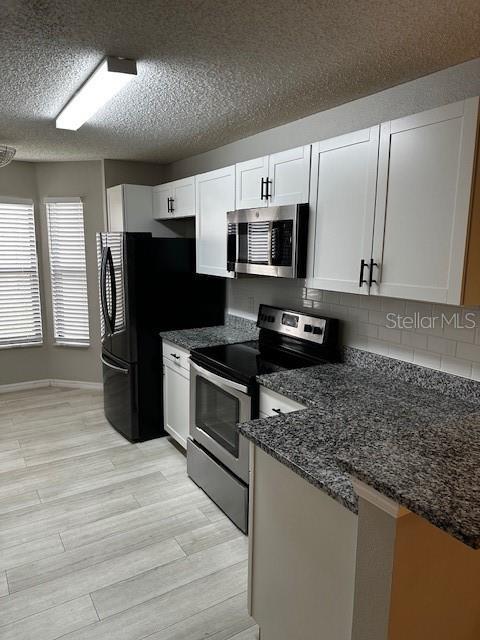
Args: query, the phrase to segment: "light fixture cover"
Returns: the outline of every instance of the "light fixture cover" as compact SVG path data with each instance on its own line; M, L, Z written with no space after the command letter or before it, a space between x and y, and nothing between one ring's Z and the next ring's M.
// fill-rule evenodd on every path
M16 153L16 149L12 147L5 145L0 145L0 167L3 167L9 164L13 159Z
M109 56L104 59L78 91L74 95L56 118L56 128L77 130L128 83L137 75L136 60L113 57Z

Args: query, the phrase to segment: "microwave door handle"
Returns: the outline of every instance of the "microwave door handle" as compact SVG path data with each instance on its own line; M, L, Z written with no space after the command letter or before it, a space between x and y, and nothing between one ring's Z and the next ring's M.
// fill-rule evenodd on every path
M197 366L194 362L190 361L190 366L196 373L217 386L223 389L234 390L244 394L248 394L248 390L247 386L241 384L224 378L218 375L204 369L204 368Z

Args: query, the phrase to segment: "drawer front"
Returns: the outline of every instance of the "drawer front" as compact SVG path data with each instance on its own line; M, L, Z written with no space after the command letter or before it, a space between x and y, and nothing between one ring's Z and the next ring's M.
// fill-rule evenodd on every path
M288 413L306 408L304 405L289 399L269 389L262 387L260 389L260 404L259 409L260 413L269 416L275 415L281 413Z
M162 350L163 348L163 359L181 368L189 370L190 368L190 359L189 361L190 352L174 344L167 341L163 341Z

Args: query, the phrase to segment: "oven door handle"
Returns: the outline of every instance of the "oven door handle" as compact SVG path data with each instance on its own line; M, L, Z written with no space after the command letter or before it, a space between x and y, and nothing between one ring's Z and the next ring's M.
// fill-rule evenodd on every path
M248 394L248 387L239 383L230 380L208 371L191 361L190 363L192 368L195 372L219 387L227 389L233 389L244 394Z

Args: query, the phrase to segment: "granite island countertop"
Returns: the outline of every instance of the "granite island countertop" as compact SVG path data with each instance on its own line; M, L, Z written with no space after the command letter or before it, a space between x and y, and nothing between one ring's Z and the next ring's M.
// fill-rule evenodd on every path
M474 548L480 548L480 385L476 382L402 363L391 365L391 359L369 354L364 357L349 357L347 362L323 365L259 376L258 380L264 386L306 406L305 410L244 423L239 428L241 433L255 444L355 513L359 509L350 476L357 477L383 494Z
M160 332L160 337L187 350L224 344L231 344L244 341L257 340L259 331L255 322L238 316L226 315L225 324L217 326L168 331Z

